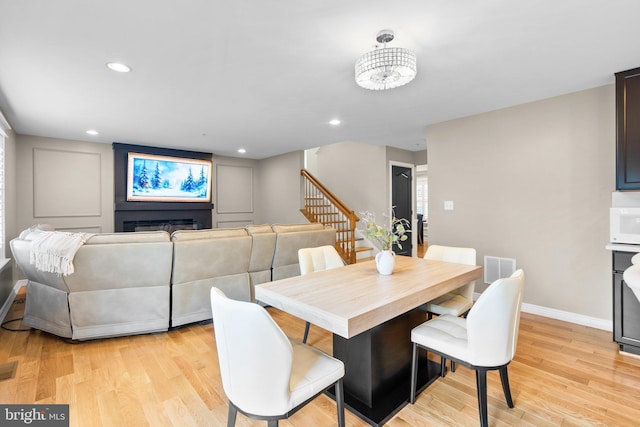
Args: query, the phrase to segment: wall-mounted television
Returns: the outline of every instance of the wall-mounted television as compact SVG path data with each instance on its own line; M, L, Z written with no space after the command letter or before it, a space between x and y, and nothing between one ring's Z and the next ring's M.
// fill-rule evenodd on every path
M193 159L177 157L129 152L127 162L128 171L126 189L126 201L173 202L211 202L211 184L212 164L210 160Z

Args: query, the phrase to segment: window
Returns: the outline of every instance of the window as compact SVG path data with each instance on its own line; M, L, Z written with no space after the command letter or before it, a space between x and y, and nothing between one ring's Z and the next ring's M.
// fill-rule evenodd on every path
M10 128L1 112L0 115L0 259L6 258L5 243L5 139L7 136L7 132Z
M416 191L417 205L417 213L423 215L423 220L427 221L428 217L428 190L427 165L417 165L416 168L416 179L417 185Z

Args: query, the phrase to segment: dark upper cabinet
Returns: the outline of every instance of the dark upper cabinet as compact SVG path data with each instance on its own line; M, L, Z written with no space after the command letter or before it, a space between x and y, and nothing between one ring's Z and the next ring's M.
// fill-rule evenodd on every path
M616 176L616 190L640 190L640 67L626 71L615 73L616 87L616 125L617 133Z

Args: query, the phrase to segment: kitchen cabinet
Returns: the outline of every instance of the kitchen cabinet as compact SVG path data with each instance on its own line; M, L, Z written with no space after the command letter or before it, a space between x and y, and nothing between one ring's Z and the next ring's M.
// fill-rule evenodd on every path
M640 67L629 70L615 73L616 89L616 128L617 132L616 147L616 190L640 190Z
M637 253L631 252L613 251L613 323L614 341L618 343L621 351L637 354L640 354L640 303L632 291L623 280L623 273L625 269L631 265L631 258Z

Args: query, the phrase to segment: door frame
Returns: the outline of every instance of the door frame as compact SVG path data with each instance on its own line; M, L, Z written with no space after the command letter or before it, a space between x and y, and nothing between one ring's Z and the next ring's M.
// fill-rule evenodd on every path
M411 212L412 210L411 219L411 231L410 236L412 244L412 255L414 258L417 254L417 236L414 230L417 230L416 196L416 187L415 174L416 165L414 164L390 160L388 163L388 180L387 184L388 188L388 210L389 218L392 219L392 213L393 187L392 183L393 173L393 166L397 166L401 167L410 168L412 173L411 176Z

